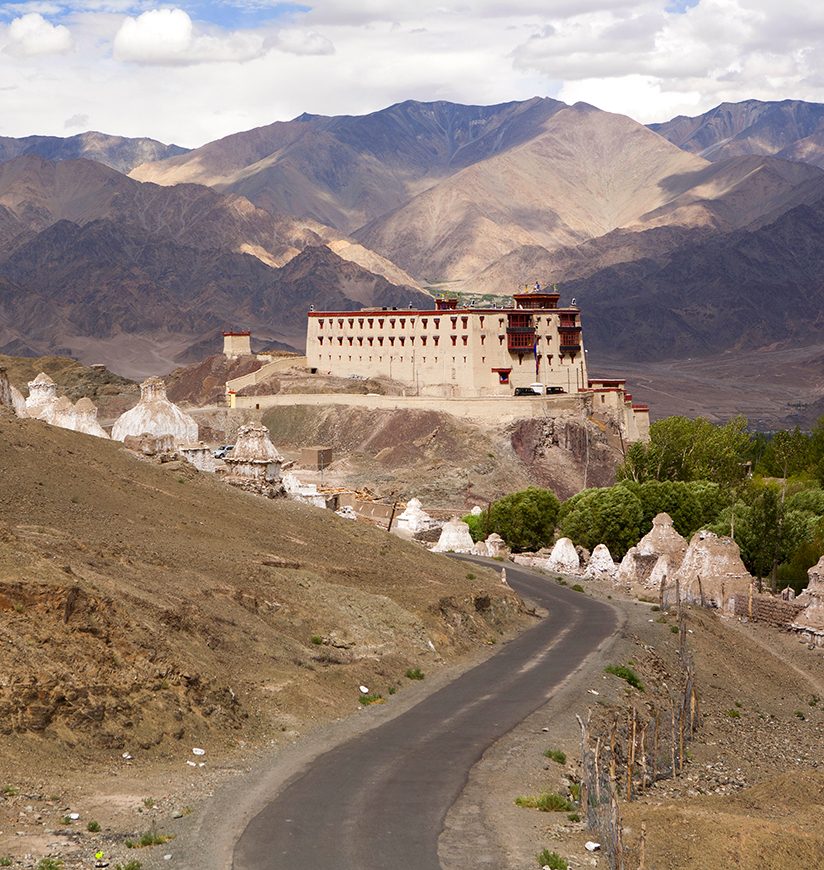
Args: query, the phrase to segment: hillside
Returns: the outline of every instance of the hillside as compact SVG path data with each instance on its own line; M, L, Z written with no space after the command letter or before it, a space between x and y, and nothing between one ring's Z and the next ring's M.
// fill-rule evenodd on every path
M820 137L824 129L824 104L794 100L770 101L746 100L738 103L724 103L701 115L693 117L679 116L669 121L648 125L651 129L683 149L714 161L747 154L772 155L809 162L820 166L824 165L824 150Z
M24 155L36 156L53 161L71 160L81 158L92 160L125 173L144 162L165 159L186 153L188 149L175 145L167 145L151 138L129 138L90 131L67 137L45 136L36 135L18 138L0 136L0 163Z
M97 753L140 749L168 757L206 741L214 748L277 738L282 724L292 730L356 709L359 682L385 690L412 664L430 668L487 642L517 619L518 603L493 575L468 580L460 566L366 526L341 520L328 511L243 494L185 464L156 466L127 453L120 445L6 416L0 418L0 470L5 483L0 498L0 632L0 668L15 679L0 686L0 756L4 770L11 771L17 754L39 744L46 756L72 744L87 759ZM332 646L314 645L312 635L335 639ZM475 607L478 596L488 596L488 606Z

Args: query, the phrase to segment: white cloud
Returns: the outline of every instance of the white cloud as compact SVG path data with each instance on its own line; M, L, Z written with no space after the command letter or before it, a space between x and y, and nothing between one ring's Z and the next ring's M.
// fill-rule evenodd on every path
M311 11L265 14L271 0L231 0L251 8L232 22L229 2L169 0L186 9L140 0L37 0L17 4L22 18L39 11L47 32L65 52L67 36L75 50L64 54L43 54L22 64L10 55L23 45L12 46L11 27L0 25L0 98L0 133L8 135L48 132L60 135L68 115L89 115L97 129L128 135L149 135L188 146L302 113L351 114L372 111L404 99L445 100L483 104L547 95L573 102L580 100L648 122L681 113L698 114L725 100L795 98L824 101L824 5L798 0L702 0L679 15L667 11L673 0L310 0Z
M278 31L272 42L273 46L281 51L297 55L329 55L334 53L335 48L332 42L326 37L316 32L294 28L283 28Z
M191 18L183 9L152 9L135 18L127 17L116 34L113 43L113 54L116 60L149 65L184 65L232 61L239 62L247 61L260 56L264 50L264 39L259 33L239 31L227 34L213 35L196 31Z
M38 12L30 12L13 20L8 27L8 42L6 46L6 51L17 56L32 56L64 53L70 50L72 46L72 38L69 29L63 25L53 25Z
M89 123L89 115L86 114L76 113L64 121L64 128L68 129L88 127Z

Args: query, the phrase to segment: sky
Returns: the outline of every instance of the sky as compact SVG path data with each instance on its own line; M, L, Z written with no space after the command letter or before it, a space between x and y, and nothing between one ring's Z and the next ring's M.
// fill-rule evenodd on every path
M148 136L192 148L225 135L307 113L364 114L406 99L488 104L546 96L572 103L583 101L646 123L704 112L722 101L796 99L824 102L824 4L806 0L340 0L281 2L266 0L182 0L167 4L128 0L23 0L0 4L0 136L70 135L92 129L127 136Z

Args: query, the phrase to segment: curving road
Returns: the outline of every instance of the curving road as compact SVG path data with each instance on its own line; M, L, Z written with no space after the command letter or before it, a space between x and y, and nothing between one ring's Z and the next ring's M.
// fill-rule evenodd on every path
M488 747L549 700L555 688L618 627L615 612L607 605L556 584L544 576L507 564L508 582L519 594L548 609L548 617L504 646L499 652L398 717L323 754L286 784L276 799L252 820L235 846L233 870L439 870L438 841L447 812L465 785L470 770Z

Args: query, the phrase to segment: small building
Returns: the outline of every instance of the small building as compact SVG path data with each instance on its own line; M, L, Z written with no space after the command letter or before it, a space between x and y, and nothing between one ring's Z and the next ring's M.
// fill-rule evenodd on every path
M320 446L301 447L300 456L300 465L304 468L314 470L322 470L328 467L332 463L333 457L333 452L332 447Z
M235 359L241 356L247 356L252 354L251 347L251 331L230 331L223 333L224 344L223 349L223 355L230 359Z

